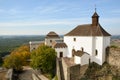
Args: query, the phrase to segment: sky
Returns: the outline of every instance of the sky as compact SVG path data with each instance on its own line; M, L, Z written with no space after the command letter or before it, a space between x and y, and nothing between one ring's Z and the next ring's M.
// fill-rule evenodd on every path
M78 25L83 24L91 24L91 17L94 13L96 7L96 10L99 16L100 16L99 21L103 28L111 34L114 35L120 35L120 0L0 0L0 35L44 35L51 31L54 31L59 34L63 35L67 33L73 29Z

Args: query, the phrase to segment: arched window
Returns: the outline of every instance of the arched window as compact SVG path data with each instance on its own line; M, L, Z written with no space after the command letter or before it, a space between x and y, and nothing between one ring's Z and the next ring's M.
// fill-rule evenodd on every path
M82 52L85 50L83 49L85 48L81 47Z
M98 51L96 49L95 51L95 56L97 56L98 55Z
M72 57L74 57L75 51L75 49L72 49Z

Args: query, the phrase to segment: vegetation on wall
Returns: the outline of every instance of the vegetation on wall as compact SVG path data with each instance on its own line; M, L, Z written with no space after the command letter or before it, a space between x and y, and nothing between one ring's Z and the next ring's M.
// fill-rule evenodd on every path
M54 49L44 45L40 45L42 46L38 47L38 49L37 49L31 53L31 65L34 69L38 69L42 71L41 72L45 73L46 74L47 73L51 75L49 76L53 77L55 74L56 58L56 53Z

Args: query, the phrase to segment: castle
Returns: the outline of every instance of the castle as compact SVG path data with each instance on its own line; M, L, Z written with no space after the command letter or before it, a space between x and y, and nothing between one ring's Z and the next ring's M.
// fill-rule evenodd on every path
M65 62L62 62L63 65L69 63L74 65L78 65L83 66L92 62L94 62L100 65L102 65L106 60L107 55L106 54L108 49L110 45L110 39L111 35L103 29L99 22L99 16L96 11L95 11L92 17L92 23L90 24L79 25L75 28L66 34L64 35L63 39L58 35L54 32L49 32L45 38L45 41L43 42L39 42L40 44L43 43L46 45L50 46L50 47L54 48L57 53L57 58L63 58L62 60ZM30 42L30 46L31 50L36 48L38 47L38 43L32 42ZM67 68L63 67L64 72L65 70L64 75L68 76L67 70ZM67 76L65 79L66 80L68 80ZM72 63L71 61L72 58ZM66 63L66 59L67 61Z

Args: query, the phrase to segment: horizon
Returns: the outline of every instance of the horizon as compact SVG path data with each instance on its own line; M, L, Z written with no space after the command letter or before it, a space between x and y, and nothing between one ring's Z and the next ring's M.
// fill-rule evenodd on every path
M79 0L74 1L72 0L61 0L63 1L55 0L51 0L53 1L47 0L42 1L38 0L28 0L22 0L18 1L14 0L0 0L0 17L1 15L0 22L0 35L45 35L49 32L51 31L55 31L58 34L64 35L73 29L78 25L87 24L91 24L91 17L94 13L95 12L95 8L97 9L96 11L100 17L99 20L99 22L104 29L109 33L112 35L120 35L119 30L120 32L120 26L119 28L120 22L120 4L119 6L120 1L118 0L101 0L97 1L91 0L85 0L87 1Z

